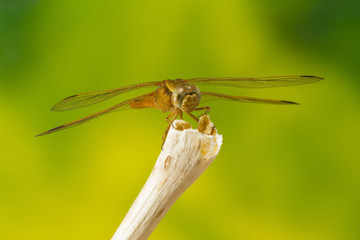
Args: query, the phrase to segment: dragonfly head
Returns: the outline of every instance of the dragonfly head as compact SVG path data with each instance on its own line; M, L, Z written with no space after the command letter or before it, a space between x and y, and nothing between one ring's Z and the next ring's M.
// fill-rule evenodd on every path
M185 111L187 112L191 112L192 111L199 105L201 97L200 89L197 86L193 85L179 85L174 91L171 99L173 104L176 108L180 108Z

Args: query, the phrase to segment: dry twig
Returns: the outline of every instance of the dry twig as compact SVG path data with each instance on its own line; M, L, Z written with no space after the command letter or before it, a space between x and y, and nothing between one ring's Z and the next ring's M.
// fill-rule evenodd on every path
M198 130L191 129L191 125L181 120L176 120L168 133L167 139L152 172L137 198L111 240L146 240L169 209L178 198L203 172L213 161L219 152L222 142L222 136L218 135L214 126L210 121L207 115L203 115L200 119Z

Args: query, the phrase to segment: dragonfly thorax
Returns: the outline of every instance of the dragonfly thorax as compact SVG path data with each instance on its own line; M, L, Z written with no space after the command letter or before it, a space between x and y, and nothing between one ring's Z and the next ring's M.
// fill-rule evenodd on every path
M176 87L172 94L171 100L173 104L176 108L180 108L186 112L190 112L194 110L199 104L200 103L201 95L200 91L198 87L194 85L181 85L177 87Z

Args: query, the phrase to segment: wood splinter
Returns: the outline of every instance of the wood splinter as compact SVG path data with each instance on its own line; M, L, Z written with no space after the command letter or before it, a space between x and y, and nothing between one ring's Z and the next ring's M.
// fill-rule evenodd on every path
M207 115L203 115L200 119L198 126L198 130L192 129L190 124L182 120L175 120L168 134L163 148L147 181L122 222L112 238L112 240L143 240L148 238L162 218L174 203L180 196L204 171L213 161L219 152L222 142L222 136L217 134L217 131Z

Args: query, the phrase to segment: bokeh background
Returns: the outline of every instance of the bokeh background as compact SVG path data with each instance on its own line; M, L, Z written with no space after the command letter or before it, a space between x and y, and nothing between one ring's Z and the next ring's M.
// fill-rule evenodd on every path
M166 127L165 114L155 109L131 110L111 114L78 127L44 137L34 138L38 133L106 108L121 101L149 91L149 89L131 92L92 107L59 113L49 111L52 105L63 98L78 93L114 88L137 83L175 78L296 75L300 74L321 76L326 79L315 84L284 88L251 90L224 88L206 88L206 90L237 95L290 100L300 102L300 106L278 106L224 102L212 102L211 118L224 138L222 149L214 163L176 203L151 235L150 239L170 239L311 240L345 240L360 239L360 110L359 101L360 79L360 1L308 0L285 1L281 0L207 0L173 0L100 1L90 0L0 0L0 240L27 239L110 239L141 189L151 171L160 150L161 138Z

